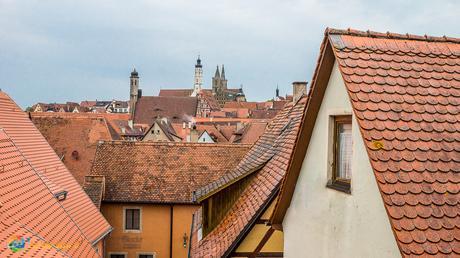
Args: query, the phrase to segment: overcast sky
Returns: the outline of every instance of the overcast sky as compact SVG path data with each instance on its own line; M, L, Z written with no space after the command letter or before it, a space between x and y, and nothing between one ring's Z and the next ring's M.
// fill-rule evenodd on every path
M368 1L338 0L331 1L269 0L204 0L196 1L184 0L106 1L84 0L73 1L61 0L0 0L0 88L11 96L23 107L39 102L81 101L87 99L129 99L129 75L134 65L138 70L144 95L158 94L159 88L191 88L193 84L194 66L197 55L201 54L203 64L205 88L211 88L211 78L217 66L224 63L229 86L237 88L241 83L248 99L260 101L272 98L278 83L282 95L292 92L290 82L302 80L310 81L319 51L319 47L326 27L395 32L427 35L460 37L460 1Z

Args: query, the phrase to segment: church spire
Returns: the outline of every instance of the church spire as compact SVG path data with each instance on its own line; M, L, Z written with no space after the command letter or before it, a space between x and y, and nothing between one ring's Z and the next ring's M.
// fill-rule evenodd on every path
M215 76L213 77L217 78L220 78L219 67L217 64L216 73L215 71Z
M276 97L278 100L279 96L279 88L277 83L276 92Z
M225 79L225 73L224 66L222 63L222 67L221 78Z

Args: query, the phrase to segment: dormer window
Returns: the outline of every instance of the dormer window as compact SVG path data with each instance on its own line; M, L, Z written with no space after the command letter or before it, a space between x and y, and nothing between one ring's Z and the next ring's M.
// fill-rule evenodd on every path
M342 191L347 193L351 193L352 164L352 127L351 116L334 116L333 119L332 150L332 159L331 176L327 186L336 190Z

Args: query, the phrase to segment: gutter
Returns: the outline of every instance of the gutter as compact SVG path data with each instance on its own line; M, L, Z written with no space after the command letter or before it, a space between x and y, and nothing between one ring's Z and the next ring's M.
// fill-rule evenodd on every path
M113 231L113 227L110 227L110 228L95 240L92 243L91 241L92 246L94 246L101 240L107 236Z

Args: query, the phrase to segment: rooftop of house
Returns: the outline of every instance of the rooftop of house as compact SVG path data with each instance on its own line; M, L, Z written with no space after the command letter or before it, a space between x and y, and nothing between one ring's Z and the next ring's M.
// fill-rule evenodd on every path
M111 227L81 188L62 162L30 120L25 112L20 109L6 93L0 91L0 166L2 170L0 184L0 216L5 217L1 223L14 226L9 226L7 231L0 231L0 239L10 239L18 233L9 229L26 230L34 237L34 241L38 238L55 246L67 243L72 247L67 250L60 250L72 256L99 257L92 245L111 231ZM54 250L42 250L38 251L32 248L27 251L31 255L48 253L53 254ZM0 249L1 257L8 252L4 244ZM58 200L56 196L65 193L65 198Z
M32 121L37 128L54 150L81 186L84 182L84 178L90 171L96 150L97 144L100 140L108 141L113 139L106 121L103 116L86 115L86 113L73 116L62 116L57 113L52 116L48 115L44 116L36 113L31 113Z
M114 141L101 143L98 146L91 174L104 176L106 186L103 201L108 202L134 202L157 203L192 203L192 191L208 183L233 169L249 149L251 145L239 144L214 144L171 142L124 142Z
M179 122L187 120L191 117L196 116L197 104L197 98L193 97L175 97L153 96L143 96L137 100L135 111L134 120L134 124L146 124L150 125L159 117L166 117L174 121L179 121Z
M273 121L269 123L266 130L259 139L245 155L236 168L194 192L194 200L201 201L243 178L253 175L245 189L232 207L216 227L200 241L197 241L196 232L193 232L192 248L191 253L192 257L225 257L242 236L246 233L267 204L273 199L288 168L288 164L293 152L306 104L306 98L304 97L295 105L291 102L284 107Z
M343 78L367 151L374 174L399 248L403 256L460 256L460 187L460 38L418 36L409 34L381 33L366 31L326 29L309 96L312 104L308 106L305 117L314 122L335 60ZM272 221L275 225L281 223L291 199L300 170L289 170L283 185L282 190ZM314 123L304 123L302 130L304 140L294 155L299 159L303 160Z

